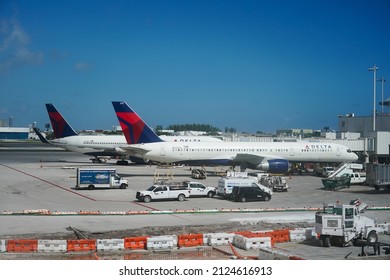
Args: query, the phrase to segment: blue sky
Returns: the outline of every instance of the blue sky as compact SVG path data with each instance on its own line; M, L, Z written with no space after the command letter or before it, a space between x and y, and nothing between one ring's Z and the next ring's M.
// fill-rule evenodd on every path
M271 132L281 128L307 128L320 129L326 126L337 129L337 115L351 113L365 116L373 114L373 73L368 71L375 63L378 67L377 76L389 80L385 85L385 99L390 96L390 0L356 1L302 1L298 0L262 1L197 0L175 1L102 1L1 0L0 5L0 120L13 116L13 126L27 126L35 121L41 129L49 121L44 103L53 103L75 129L108 129L118 124L110 101L126 101L150 126L191 123L207 123L219 128L232 127L239 131L254 132L258 131ZM381 101L381 84L377 82L377 102Z

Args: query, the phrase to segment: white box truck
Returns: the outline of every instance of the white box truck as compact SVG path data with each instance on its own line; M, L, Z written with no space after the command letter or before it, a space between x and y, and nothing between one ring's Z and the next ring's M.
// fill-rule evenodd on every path
M233 188L233 187L238 186L238 187L245 186L250 186L254 183L258 183L258 179L255 177L223 177L218 180L218 182L217 195L223 198L230 198Z
M128 182L126 179L122 179L116 172L116 168L78 168L77 170L76 189L82 188L86 188L91 190L97 188L115 188L126 189L128 186Z

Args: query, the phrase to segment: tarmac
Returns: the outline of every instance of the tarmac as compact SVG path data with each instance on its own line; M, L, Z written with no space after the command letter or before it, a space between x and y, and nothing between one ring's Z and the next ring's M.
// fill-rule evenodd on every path
M374 219L381 224L390 223L390 213L388 209L390 202L390 191L386 190L377 191L367 186L356 185L336 191L328 191L323 189L320 177L308 175L295 175L288 179L289 192L275 192L269 202L234 202L216 197L212 198L190 198L183 202L173 201L159 201L148 203L139 202L135 198L136 192L152 185L155 179L168 178L175 181L190 180L190 167L164 168L153 165L139 165L117 166L113 159L99 166L116 166L118 174L130 182L126 190L117 189L75 190L76 171L77 167L95 166L88 156L54 149L47 149L47 146L22 144L17 145L0 142L0 148L0 238L23 234L40 233L46 234L64 232L68 226L92 232L141 228L147 226L211 225L229 223L237 221L243 224L255 224L259 222L268 222L277 224L306 222L314 224L315 209L321 208L324 203L333 203L337 201L346 204L357 198L366 203L371 210L366 211L365 216ZM309 241L281 243L276 245L276 249L307 259L346 259L360 257L362 246L320 248L317 239ZM217 187L218 173L223 167L208 169L208 176L202 183ZM106 213L103 215L74 215L80 211ZM380 242L390 243L390 236L380 233ZM30 214L47 210L58 215L44 215ZM125 216L121 213L133 213Z

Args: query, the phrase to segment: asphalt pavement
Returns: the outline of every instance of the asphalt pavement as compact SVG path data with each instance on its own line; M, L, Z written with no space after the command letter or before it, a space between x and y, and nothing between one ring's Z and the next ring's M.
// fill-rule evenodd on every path
M119 174L130 182L126 190L119 189L75 190L76 172L77 167L95 166L89 157L81 154L57 150L49 150L43 146L13 146L9 149L4 143L0 147L0 236L10 236L18 234L64 232L69 225L89 231L97 231L138 228L148 226L187 225L227 223L234 221L245 223L256 223L260 221L279 223L304 221L314 223L315 208L320 208L325 203L339 202L347 204L352 200L358 198L372 208L388 207L390 203L390 191L383 190L377 191L367 186L355 186L337 191L327 191L323 189L320 177L308 175L303 176L297 175L288 178L289 192L274 192L271 200L267 202L261 201L241 203L222 199L218 197L210 198L190 198L183 202L173 201L159 201L147 203L138 202L135 198L136 191L150 187L157 178L170 178L175 181L190 180L190 167L160 168L154 165L138 165L116 166L114 159L98 166L116 167ZM364 214L380 223L390 223L390 212L385 210L369 210ZM213 174L221 169L222 168L208 168L208 176L202 183L216 187L219 176ZM8 213L21 213L27 210L31 212L46 210L52 213L63 213L60 215L12 215ZM83 216L71 214L78 211L100 212L107 214ZM118 215L118 213L149 212L154 213L147 215ZM173 211L174 214L164 214L163 211Z

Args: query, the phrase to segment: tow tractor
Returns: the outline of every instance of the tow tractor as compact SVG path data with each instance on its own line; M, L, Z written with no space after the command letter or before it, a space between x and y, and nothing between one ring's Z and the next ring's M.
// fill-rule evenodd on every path
M329 247L332 245L341 246L345 246L353 244L360 240L364 240L369 244L378 242L377 228L374 220L361 215L367 207L367 203L363 203L357 199L351 201L349 205L343 205L338 203L334 204L325 204L322 211L317 212L315 215L316 226L315 227L315 231L320 241L321 246L325 247Z

